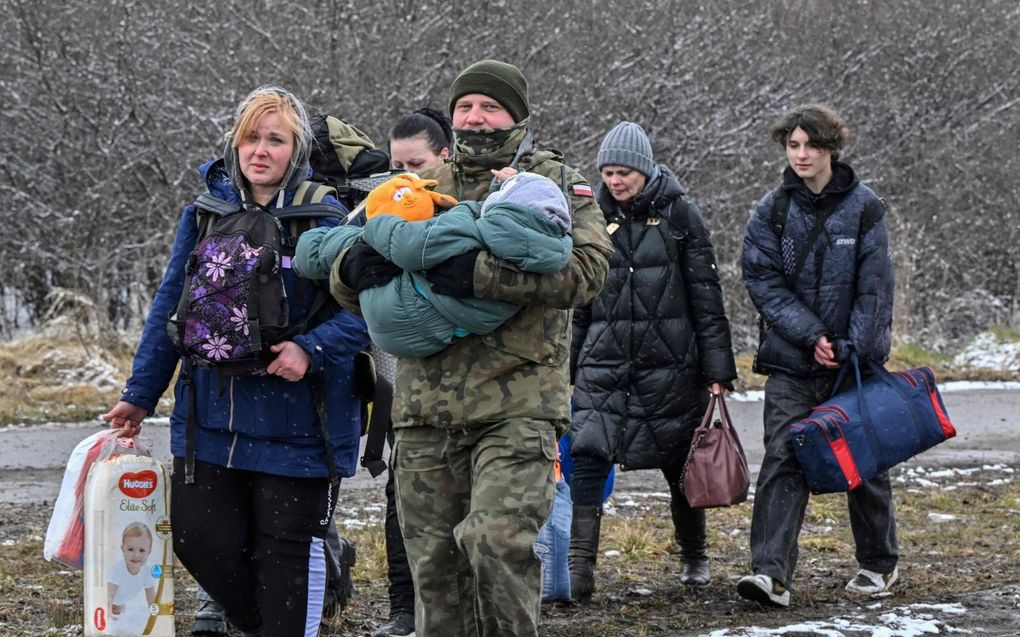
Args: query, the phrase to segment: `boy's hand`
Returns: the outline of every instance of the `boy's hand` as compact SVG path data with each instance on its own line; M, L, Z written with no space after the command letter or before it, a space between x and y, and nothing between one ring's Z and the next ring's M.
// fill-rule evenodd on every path
M814 347L814 358L819 364L827 368L837 368L841 365L836 360L833 346L828 336L822 335L817 340Z

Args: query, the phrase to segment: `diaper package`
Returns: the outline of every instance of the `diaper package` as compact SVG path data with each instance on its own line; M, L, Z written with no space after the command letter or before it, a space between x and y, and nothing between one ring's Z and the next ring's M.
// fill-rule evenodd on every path
M169 514L170 498L168 472L159 461L144 455L122 454L93 464L88 473L84 491L84 636L145 636L174 637L174 562Z

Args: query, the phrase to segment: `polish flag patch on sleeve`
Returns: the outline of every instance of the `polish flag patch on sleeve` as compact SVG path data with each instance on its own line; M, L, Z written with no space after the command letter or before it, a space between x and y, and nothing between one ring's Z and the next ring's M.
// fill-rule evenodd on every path
M590 185L586 184L579 184L581 183L570 186L573 196L593 197L593 191Z

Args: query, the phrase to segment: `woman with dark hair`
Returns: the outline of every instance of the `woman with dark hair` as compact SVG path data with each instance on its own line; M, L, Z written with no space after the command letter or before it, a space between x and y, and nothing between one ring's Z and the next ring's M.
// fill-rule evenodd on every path
M679 581L686 586L706 586L710 581L705 510L692 509L679 486L694 430L705 413L711 394L722 394L737 376L714 250L704 219L669 168L654 161L650 141L640 125L624 121L613 128L603 140L596 159L602 178L596 193L615 249L604 288L592 304L575 310L571 348L571 369L575 392L571 430L574 471L570 487L574 503L569 554L571 594L576 601L588 601L594 592L604 487L612 465L619 462L621 470L660 469L669 485L675 538L683 561Z
M441 163L449 157L450 149L453 145L453 134L451 120L441 112L431 107L426 106L402 118L394 126L389 136L391 168L417 172Z
M765 450L755 492L750 539L752 573L740 579L736 589L741 596L765 605L787 607L798 555L798 541L810 493L795 456L787 428L832 395L838 371L853 351L863 361L885 362L890 355L894 276L884 221L884 204L839 155L849 140L849 130L840 116L827 106L809 104L793 108L770 128L771 139L784 148L787 164L780 187L761 198L748 224L743 244L742 265L744 285L761 317L761 333L753 371L769 376L765 386L764 423ZM850 592L862 594L884 593L898 580L898 551L890 479L884 472L846 494L859 570L845 587ZM854 383L851 373L842 388Z
M415 172L440 164L447 159L454 142L450 119L437 109L426 106L403 117L393 127L389 136L391 168ZM396 512L394 488L394 475L391 467L387 472L385 534L388 573L388 593L390 606L389 619L372 633L372 637L401 637L413 634L415 630L414 615L415 596L411 572ZM395 379L395 359L375 346L373 351L379 371L392 384ZM395 439L391 430L387 435L391 447Z
M313 284L295 277L286 258L277 261L286 299L288 329L278 342L269 342L270 358L260 368L233 373L216 368L215 361L199 367L186 360L175 390L175 407L170 419L173 462L171 518L175 554L198 583L222 606L230 623L248 637L317 637L324 599L326 567L323 545L337 499L338 478L355 474L360 438L360 403L353 390L354 356L369 344L365 322L346 311L322 313ZM310 131L306 111L295 95L277 87L262 87L248 95L237 108L234 126L227 132L223 159L203 165L200 170L216 207L235 211L223 219L258 219L264 212L291 206L299 190L308 191ZM166 272L155 295L122 399L103 417L126 436L135 436L169 384L182 357L168 335L167 319L177 307L188 276L199 270L220 268L219 276L242 267L222 252L212 261L198 261L193 253L202 238L196 204L183 209ZM321 226L337 225L345 210L328 194L321 201L336 208L337 215L321 217ZM243 308L238 313L234 330L259 330ZM261 259L267 247L242 244L245 251ZM280 243L285 245L293 239L284 225ZM230 352L230 345L219 345L223 353Z

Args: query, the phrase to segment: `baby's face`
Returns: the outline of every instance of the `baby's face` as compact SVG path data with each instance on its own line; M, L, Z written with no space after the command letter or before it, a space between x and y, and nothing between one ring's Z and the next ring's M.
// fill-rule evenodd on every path
M146 563L151 549L151 543L147 538L136 536L124 538L124 540L121 547L126 565L130 573L136 574L141 567Z

